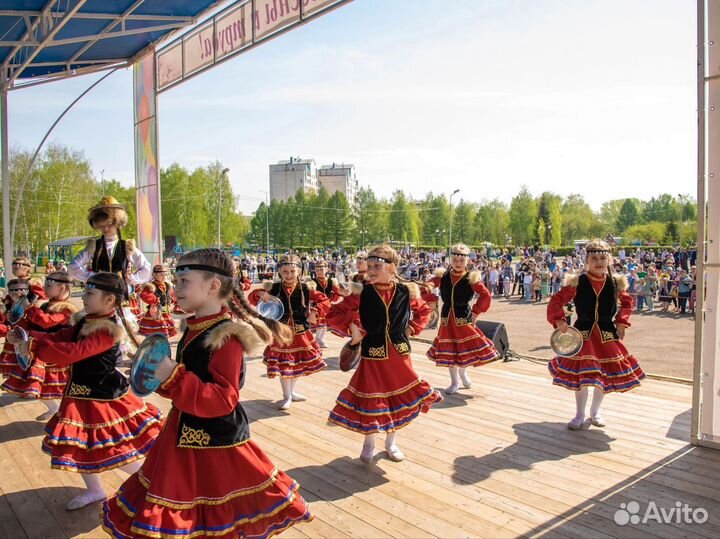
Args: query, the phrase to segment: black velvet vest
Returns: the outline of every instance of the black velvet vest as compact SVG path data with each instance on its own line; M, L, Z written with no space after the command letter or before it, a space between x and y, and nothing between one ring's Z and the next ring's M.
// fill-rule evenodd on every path
M362 273L357 273L352 276L351 279L352 282L363 283L364 283L366 275L366 271Z
M126 394L128 390L128 382L124 375L115 368L121 356L119 343L116 342L111 348L99 354L75 363L71 365L70 376L65 389L65 396L78 399L107 400L115 400ZM76 324L72 340L76 342L81 339L80 332L86 324L93 324L84 318Z
M284 314L280 321L284 323L288 324L291 318L294 323L296 334L302 333L310 328L310 324L307 319L308 311L310 304L310 292L307 286L301 283L296 285L291 295L288 297L283 284L281 282L274 283L269 293L274 296L278 297L282 302L284 307Z
M224 416L207 418L195 416L186 412L181 412L178 430L177 447L192 448L209 448L228 447L238 445L250 438L248 419L239 401L232 412ZM176 362L183 364L189 372L193 373L205 383L211 383L213 379L209 371L209 364L212 351L204 346L203 342L208 333L218 327L233 322L227 319L222 319L199 334L193 340L186 344L187 329L178 345ZM243 370L239 383L239 387L243 386L245 374L245 366L243 361Z
M607 278L601 291L596 293L588 276L583 274L578 277L578 283L574 301L577 317L574 327L582 332L584 339L589 339L593 327L596 323L600 331L602 341L605 342L619 339L614 322L614 318L617 312L617 299L615 289L615 284L612 278Z
M317 290L325 295L329 298L333 291L333 286L332 279L328 278L326 280L326 284L327 285L323 286L318 278L313 279L317 286Z
M361 293L359 314L363 329L367 332L362 341L361 348L362 357L373 360L388 359L388 346L392 345L400 354L408 354L411 350L409 341L405 333L411 319L410 296L408 288L404 285L399 283L395 285L395 290L389 305L386 305L382 298L373 285L366 285Z
M166 282L165 285L165 291L163 292L157 284L153 282L154 289L154 295L158 298L161 311L165 312L169 312L167 308L171 302L171 296L170 294L172 286ZM149 310L151 306L149 304L147 308Z
M457 326L471 323L471 309L469 304L475 295L471 285L468 272L458 280L453 287L451 272L449 268L442 276L439 287L442 300L441 324L447 325L447 321L451 308L453 312Z
M118 239L113 255L111 259L107 250L104 238L103 236L96 240L95 249L92 262L92 272L104 271L119 274L124 277L127 272L127 266L128 264L125 240Z

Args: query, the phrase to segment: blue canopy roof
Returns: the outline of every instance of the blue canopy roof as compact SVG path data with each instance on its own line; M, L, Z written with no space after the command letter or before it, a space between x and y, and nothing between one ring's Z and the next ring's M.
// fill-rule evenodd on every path
M173 32L193 24L205 13L223 2L219 0L1 0L0 5L0 80L8 88L51 78L63 77L131 64L134 59L149 46Z

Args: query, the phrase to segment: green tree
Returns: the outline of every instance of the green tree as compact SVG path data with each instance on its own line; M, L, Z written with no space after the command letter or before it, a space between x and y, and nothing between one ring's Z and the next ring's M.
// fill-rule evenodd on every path
M417 229L417 224L413 214L413 206L407 198L402 190L396 190L393 194L391 201L389 223L389 231L391 238L397 241L410 242L416 242L418 238Z
M592 229L597 226L599 219L590 206L580 194L572 194L567 197L562 205L561 211L562 215L562 223L561 227L562 237L567 244L572 244L573 241L579 239L588 239L592 235Z
M436 196L431 192L417 205L421 215L420 230L420 240L423 244L432 245L438 244L444 245L450 218L450 207L446 196L441 194Z
M452 243L462 243L471 244L475 241L474 228L474 219L477 207L473 204L461 199L453 211L453 232Z
M640 220L640 213L638 207L633 199L625 199L620 209L617 220L617 232L621 234L629 227L638 224Z
M681 205L671 194L664 193L657 197L652 197L646 204L643 210L643 217L646 222L656 221L657 222L667 223L671 221L680 221Z
M624 237L625 242L634 242L638 241L649 242L655 242L660 243L664 238L666 234L666 224L660 222L655 221L647 223L629 227L625 232Z
M546 224L543 218L539 218L537 224L536 235L536 239L539 245L546 245Z
M489 202L483 201L479 206L475 215L474 225L475 233L475 243L490 242L496 245L505 245L505 238L508 228L509 218L507 205L496 199Z
M526 186L522 186L520 192L512 199L510 207L509 227L513 242L517 245L528 244L532 241L535 235L536 227L535 227L538 208L537 207L537 202L528 190Z

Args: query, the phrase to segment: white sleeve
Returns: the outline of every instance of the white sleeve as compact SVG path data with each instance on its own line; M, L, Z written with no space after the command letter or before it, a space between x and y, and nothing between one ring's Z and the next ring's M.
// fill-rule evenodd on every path
M136 285L142 284L150 281L152 276L152 269L149 262L141 251L136 248L128 256L129 261L135 270L132 274L128 275L130 283Z
M78 254L68 267L68 272L71 278L84 283L94 273L86 268L88 264L91 261L92 257L89 251L85 249Z

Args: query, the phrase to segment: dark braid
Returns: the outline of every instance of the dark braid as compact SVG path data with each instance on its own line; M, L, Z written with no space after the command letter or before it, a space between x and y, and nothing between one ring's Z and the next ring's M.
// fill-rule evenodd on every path
M275 339L285 344L291 342L294 335L293 330L286 325L260 315L247 301L239 281L235 278L225 276L210 272L203 272L208 279L213 278L219 279L221 283L220 296L228 299L228 307L237 317L251 326L263 342L268 342ZM221 250L213 248L206 248L193 251L182 256L177 265L196 262L208 265L233 275L235 274L235 268L232 259ZM259 320L265 324L258 324L255 320Z

